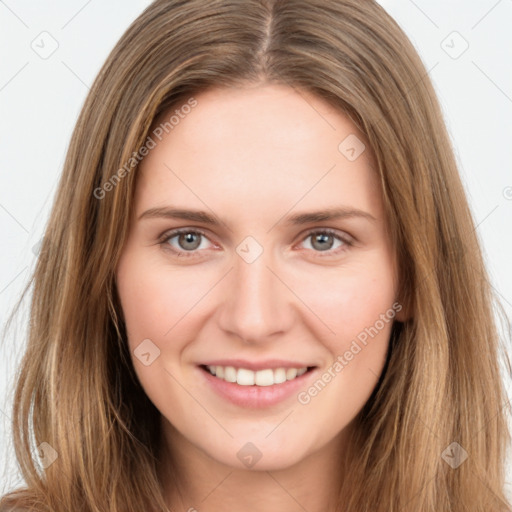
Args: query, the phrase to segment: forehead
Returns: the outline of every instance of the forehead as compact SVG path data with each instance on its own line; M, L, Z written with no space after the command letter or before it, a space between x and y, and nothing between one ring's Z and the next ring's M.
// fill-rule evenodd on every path
M306 91L281 85L267 85L250 87L211 89L194 96L195 107L189 108L190 98L184 98L157 118L154 123L153 130L159 126L163 128L165 138L171 132L183 142L202 141L203 145L216 146L219 142L226 143L226 138L233 139L233 145L240 142L242 150L247 151L251 149L265 154L270 147L275 151L281 147L300 151L299 145L304 143L309 147L308 141L313 137L326 139L326 145L330 142L333 148L337 151L338 142L352 133L362 140L365 138L344 113L334 107L321 98Z
M142 161L136 199L145 206L179 200L202 209L208 202L226 208L232 207L244 211L266 208L289 209L300 200L300 207L336 206L357 203L357 207L371 209L375 212L380 208L380 194L370 152L363 135L346 116L318 97L289 87L273 85L260 87L232 89L212 89L195 96L195 107L180 109L180 103L160 115L153 125L150 135L160 126L160 139L154 137L156 145Z

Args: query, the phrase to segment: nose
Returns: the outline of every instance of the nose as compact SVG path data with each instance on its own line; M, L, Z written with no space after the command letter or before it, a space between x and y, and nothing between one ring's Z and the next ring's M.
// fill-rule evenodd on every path
M247 343L261 343L274 340L277 336L286 332L293 323L293 294L283 282L283 278L279 276L265 251L254 261L249 263L237 255L234 256L234 268L226 277L225 287L222 291L224 299L219 317L219 325L226 333L238 336Z

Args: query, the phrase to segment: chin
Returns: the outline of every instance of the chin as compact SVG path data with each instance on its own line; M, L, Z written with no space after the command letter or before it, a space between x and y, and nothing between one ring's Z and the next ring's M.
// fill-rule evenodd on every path
M215 459L220 463L238 470L243 469L250 471L275 471L284 470L295 465L308 456L304 450L304 446L297 442L297 446L291 445L283 448L282 443L268 442L255 440L241 442L235 441L227 448L218 453L218 445L213 451L207 450L208 455Z

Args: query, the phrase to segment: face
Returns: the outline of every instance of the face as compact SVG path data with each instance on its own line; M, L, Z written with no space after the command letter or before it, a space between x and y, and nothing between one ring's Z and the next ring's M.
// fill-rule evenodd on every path
M394 253L390 243L377 175L364 137L347 118L317 97L283 86L272 85L244 89L210 90L195 97L197 104L178 118L145 157L140 166L129 235L115 274L134 367L147 395L161 413L169 438L200 452L209 460L239 468L249 467L258 457L257 469L267 470L289 467L338 441L371 395L384 366L392 323L400 319ZM165 122L173 113L168 111L160 120Z

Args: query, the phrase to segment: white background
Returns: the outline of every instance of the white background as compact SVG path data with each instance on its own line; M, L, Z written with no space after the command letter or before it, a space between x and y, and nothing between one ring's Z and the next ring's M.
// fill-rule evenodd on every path
M150 2L141 0L56 0L50 1L0 0L0 179L0 328L4 324L33 268L36 258L34 249L43 233L73 127L88 90L108 54L127 27ZM508 315L512 319L512 228L512 33L512 0L380 0L382 4L406 32L422 57L441 103L484 250L492 283ZM0 454L0 495L21 483L16 470L9 430L14 372L23 352L26 316L21 316L0 347ZM40 43L45 38L45 49L58 44L56 51L44 60L31 47ZM512 483L512 461L508 461L508 481ZM512 484L507 484L507 491L512 497ZM467 46L467 50L454 59Z

